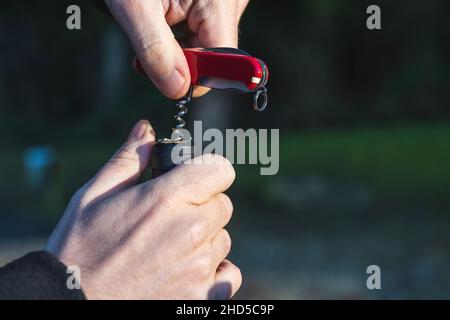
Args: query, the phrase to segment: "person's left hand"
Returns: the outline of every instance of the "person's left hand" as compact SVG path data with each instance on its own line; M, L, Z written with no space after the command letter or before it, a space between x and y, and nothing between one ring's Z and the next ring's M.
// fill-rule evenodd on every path
M218 155L204 155L192 163L180 165L169 172L155 179L138 184L139 177L146 170L155 142L155 134L148 121L141 121L133 129L127 141L104 167L92 179L76 192L58 225L49 239L45 248L67 266L77 266L81 273L79 278L84 293L88 299L228 299L239 289L242 279L240 270L226 258L231 249L231 238L225 227L231 218L233 208L231 200L223 192L231 186L236 175L230 161Z

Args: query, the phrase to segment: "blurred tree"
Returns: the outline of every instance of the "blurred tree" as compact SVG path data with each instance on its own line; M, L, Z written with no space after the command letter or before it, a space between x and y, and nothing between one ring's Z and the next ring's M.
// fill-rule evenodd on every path
M252 1L242 21L241 47L266 61L270 65L271 79L269 84L271 109L267 113L256 115L252 112L240 112L239 106L228 112L236 124L285 127L292 128L352 125L371 122L434 119L449 118L450 92L447 88L450 77L450 4L446 0L427 1L377 1L382 9L383 31L369 31L365 26L366 15L365 10L371 1L349 1L315 0L286 1L281 4L270 0ZM124 118L123 107L137 112L125 115L133 118L151 100L164 101L145 78L134 76L130 64L131 49L115 22L92 6L88 0L70 1L64 0L52 3L33 0L28 2L4 1L0 4L0 114L5 126L13 122L13 118L30 118L33 122L47 125L84 122L88 119L103 119L114 123ZM82 31L68 31L65 26L65 7L74 3L82 7ZM230 104L244 104L247 111L248 98L231 98ZM11 125L19 138L22 129ZM24 121L25 131L34 124ZM171 110L163 111L170 118ZM113 113L114 106L120 109Z

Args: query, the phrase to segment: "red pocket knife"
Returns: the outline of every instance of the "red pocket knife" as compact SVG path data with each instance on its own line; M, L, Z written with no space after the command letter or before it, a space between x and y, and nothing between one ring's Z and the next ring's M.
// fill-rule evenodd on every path
M195 48L189 48L183 50L185 54L190 71L191 77L191 86L202 86L214 89L243 93L255 93L253 100L253 105L256 110L262 111L267 107L268 99L266 85L269 78L269 72L266 64L261 60L251 56L247 53L239 49L231 48L211 48L207 49ZM138 70L144 74L142 67L138 64Z

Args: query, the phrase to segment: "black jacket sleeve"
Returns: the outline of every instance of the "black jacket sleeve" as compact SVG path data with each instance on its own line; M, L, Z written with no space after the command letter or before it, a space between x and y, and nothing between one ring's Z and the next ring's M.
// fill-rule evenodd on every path
M21 258L12 262L0 269L0 299L5 300L21 299L22 300L30 300L34 299L41 300L84 300L85 297L82 291L77 289L71 290L67 288L67 280L71 275L67 273L67 267L48 252L40 251L28 254Z

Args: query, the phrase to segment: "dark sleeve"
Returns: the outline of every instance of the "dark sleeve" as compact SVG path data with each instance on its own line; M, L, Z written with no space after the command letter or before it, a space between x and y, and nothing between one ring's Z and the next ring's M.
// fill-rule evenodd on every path
M48 252L40 251L28 254L21 258L12 262L0 269L0 300L10 300L14 299L29 300L33 299L44 300L84 300L85 297L82 291L77 289L71 290L67 288L67 280L72 275L67 273L67 267Z

